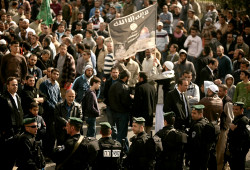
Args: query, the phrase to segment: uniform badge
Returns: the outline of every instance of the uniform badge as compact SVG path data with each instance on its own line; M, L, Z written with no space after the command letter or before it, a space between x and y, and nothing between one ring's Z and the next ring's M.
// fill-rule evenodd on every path
M62 146L58 146L58 151L60 152L64 150L65 148L65 146L63 144Z
M192 133L192 137L193 139L196 135L196 132L194 130Z

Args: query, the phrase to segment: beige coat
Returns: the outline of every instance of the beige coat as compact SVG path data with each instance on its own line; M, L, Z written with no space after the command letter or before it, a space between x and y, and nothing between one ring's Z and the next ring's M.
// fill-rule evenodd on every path
M104 65L105 57L108 53L106 45L105 44L103 48L99 53L99 54L97 58L97 66L98 70L96 71L101 72L102 72L104 68ZM97 44L93 49L93 53L95 53L96 52Z
M126 66L127 70L131 73L131 76L128 82L128 86L131 87L135 87L136 83L138 82L138 78L140 70L140 68L138 64L138 63L131 59L130 60L127 64Z

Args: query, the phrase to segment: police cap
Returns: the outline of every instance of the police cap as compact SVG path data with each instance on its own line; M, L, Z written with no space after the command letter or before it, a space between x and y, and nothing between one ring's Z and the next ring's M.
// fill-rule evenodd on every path
M110 123L106 122L102 122L100 123L101 127L102 128L111 129L111 127Z
M167 112L162 115L165 117L175 117L175 114L172 110L171 112Z
M244 105L244 103L242 102L237 102L233 103L234 106L238 106L243 107Z
M32 117L34 118L27 118L23 119L23 125L26 125L32 123L37 122L37 121L36 117Z
M192 106L193 110L201 110L205 108L205 106L203 105L194 105Z
M75 117L71 117L70 116L69 121L70 124L81 125L83 124L83 121L79 118Z
M146 120L142 117L136 117L138 118L134 117L133 119L133 123L143 124L145 121Z

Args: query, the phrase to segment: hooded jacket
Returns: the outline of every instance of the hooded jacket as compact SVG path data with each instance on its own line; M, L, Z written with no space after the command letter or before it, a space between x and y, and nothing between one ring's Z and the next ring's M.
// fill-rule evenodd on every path
M235 88L236 90L236 86L234 84L234 78L231 74L227 74L225 77L225 82L227 86L227 81L228 78L232 78L233 80L232 84L230 87L226 86L228 87L228 91L227 89L228 92L227 95L232 99L233 99Z

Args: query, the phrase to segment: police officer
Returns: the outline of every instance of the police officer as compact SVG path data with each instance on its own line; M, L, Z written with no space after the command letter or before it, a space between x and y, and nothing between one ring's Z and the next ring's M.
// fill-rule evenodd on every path
M133 143L131 145L125 161L127 163L125 163L128 169L133 170L143 169L144 170L150 170L154 168L155 154L155 147L154 143L150 140L148 139L150 138L144 130L144 126L145 120L142 116L137 118L133 118L133 120L132 129L135 135L129 140Z
M244 104L243 102L237 102L233 104L233 107L234 119L230 127L230 129L228 134L228 138L229 150L230 154L229 163L231 170L244 170L245 168L245 164L246 156L249 150L250 143L249 138L249 130L247 129L247 125L249 125L249 119L243 114L244 110L243 108Z
M204 127L208 122L208 120L207 119L203 117L203 109L206 107L203 105L193 105L192 108L192 119L193 121L190 128L188 138L188 153L190 161L190 170L200 170L207 169L208 160L209 156L209 149L207 148L207 144L204 136L207 134L204 134Z
M96 158L98 150L98 143L96 139L92 141L88 138L84 138L80 133L80 129L82 128L83 122L80 118L72 117L70 117L69 120L66 125L67 134L70 136L63 145L59 146L55 149L54 153L52 156L52 160L57 163L56 164L56 168L58 169L69 170L79 170L79 169L83 170L89 167L90 166L92 166Z
M25 170L29 169L32 170L41 169L45 167L45 160L42 154L41 149L41 145L38 144L41 144L37 141L35 141L35 137L37 133L38 126L37 125L37 120L34 116L33 118L27 118L23 120L23 124L25 129L25 132L21 134L18 147L18 154L16 164L18 166L18 170Z
M102 136L99 140L99 146L100 150L98 152L97 158L94 168L93 166L93 170L108 170L112 169L113 170L117 170L121 169L121 159L123 154L122 153L122 148L121 144L117 141L112 139L111 134L112 134L111 125L107 122L102 122L101 124L100 122L101 128L100 133Z
M163 129L162 129L155 134L155 135L160 137L162 142L163 150L162 154L161 155L161 160L157 161L157 164L156 169L162 170L165 169L178 170L182 170L183 160L183 156L184 152L183 151L184 143L187 143L187 136L186 134L179 131L174 128L175 117L175 113L173 111L165 113L164 114L164 125Z

